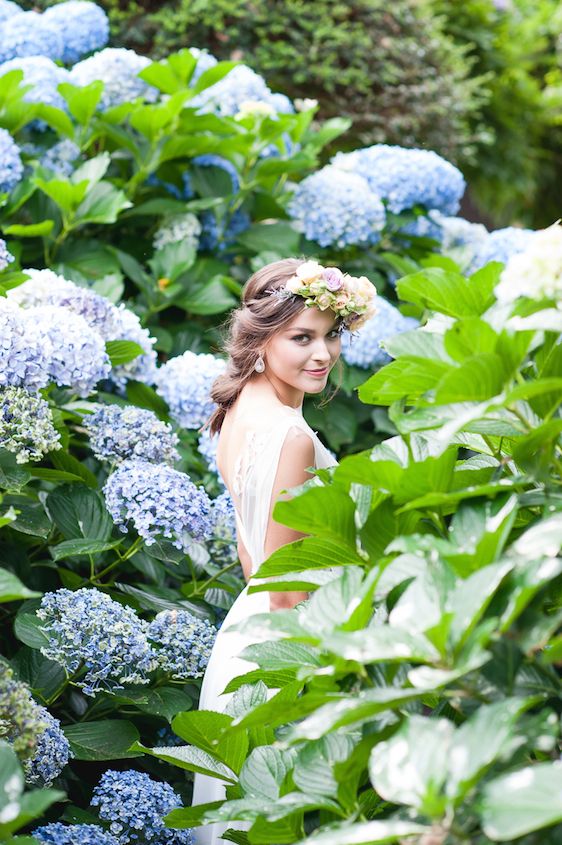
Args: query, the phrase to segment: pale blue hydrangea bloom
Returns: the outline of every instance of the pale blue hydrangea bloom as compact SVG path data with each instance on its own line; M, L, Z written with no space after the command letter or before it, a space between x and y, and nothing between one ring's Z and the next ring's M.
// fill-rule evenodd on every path
M196 354L189 350L181 355L170 359L158 369L156 380L157 391L168 404L171 416L182 428L195 429L200 428L217 407L210 397L210 390L215 379L224 372L226 364L225 360L206 353Z
M35 839L44 845L119 845L118 839L98 825L90 824L82 824L68 825L56 822L37 828L32 832Z
M80 671L75 681L83 690L86 695L93 696L100 690L114 691L123 688L123 683L140 684L147 683L146 673L153 669L154 663L152 651L146 637L147 623L140 619L131 608L120 604L96 589L83 588L73 591L64 588L44 595L36 615L44 623L42 627L49 640L48 645L41 647L42 655L63 666L69 676Z
M60 275L48 269L39 270L34 268L27 268L22 271L29 278L18 286L7 291L7 297L10 302L25 308L49 304L53 304L52 297L60 290L72 291L76 285Z
M109 36L109 21L106 13L101 7L88 0L69 0L46 9L44 16L47 20L59 28L63 36L63 52L61 58L65 64L75 64L82 56L106 46Z
M93 391L98 382L108 377L111 370L111 366L103 338L82 316L62 307L46 305L21 310L28 323L30 333L34 331L42 346L48 350L48 359L47 368L49 379L60 386L68 387L80 396L86 397Z
M129 458L133 458L154 463L173 463L181 458L176 448L179 441L177 436L172 430L170 425L160 420L152 411L131 406L122 407L117 405L100 406L90 415L84 417L83 423L89 438L92 451L99 460L112 463L118 463Z
M40 460L47 453L61 448L60 435L54 427L51 412L48 404L39 394L31 393L21 387L0 388L0 447L8 450L16 455L16 462L21 463Z
M56 107L62 110L66 110L66 103L57 89L57 85L69 81L69 75L67 70L58 66L51 59L44 56L27 56L29 57L11 59L0 65L0 77L13 70L21 70L23 74L22 84L31 87L24 95L24 101L32 103L42 103ZM36 128L46 128L44 121L34 121Z
M201 233L201 224L198 219L193 213L187 212L187 213L176 215L165 219L156 231L153 240L153 246L156 251L169 244L181 242L186 243L196 251L199 243L199 236Z
M7 248L5 241L0 238L0 272L6 269L8 265L14 261L14 257Z
M398 230L401 234L410 235L417 237L431 238L440 242L442 238L442 227L429 215L419 215L413 221L399 226ZM456 219L454 218L443 218L446 219Z
M20 157L20 150L11 135L4 129L0 127L0 193L7 193L11 192L23 176L24 170Z
M191 53L197 61L193 74L190 81L190 86L194 86L197 82L203 73L215 66L218 62L214 56L205 49L200 49L196 47L190 47L189 49Z
M0 386L4 387L9 385L25 387L32 391L46 386L49 382L48 365L49 348L42 347L39 336L34 332L30 333L25 318L25 313L14 304L0 297Z
M433 151L382 144L378 144L348 153L337 153L332 161L335 166L349 172L357 173L367 181L372 191L387 202L389 210L396 214L421 204L426 210L437 209L447 215L454 215L458 211L466 183L460 170Z
M118 839L119 845L128 845L135 842L141 842L147 845L193 845L192 829L174 830L166 828L163 819L172 810L182 806L180 798L169 784L153 780L149 775L131 769L126 771L107 770L94 790L91 805L98 808L99 815L102 820L110 823L109 832Z
M53 60L60 60L63 50L63 38L58 27L49 22L45 16L32 11L28 11L11 17L2 24L2 37L0 41L0 62L4 62L14 58L21 58L31 56L45 56Z
M528 248L535 234L533 230L514 227L507 227L490 232L487 237L479 247L470 265L469 272L473 273L490 262L494 261L506 263L511 256L524 251Z
M207 546L212 562L220 566L225 566L235 562L238 558L236 524L236 514L233 502L229 492L226 490L212 501L212 510L214 522L213 535Z
M0 0L0 22L6 22L10 18L16 15L22 14L23 11L19 5L11 0Z
M208 470L216 474L221 484L224 484L220 475L216 461L216 455L219 436L218 432L213 435L210 434L210 429L206 428L200 435L198 443L198 450L207 462Z
M354 173L344 171L332 166L327 166L307 177L298 185L289 207L289 213L308 240L314 241L321 246L336 246L340 248L351 245L364 245L377 243L385 223L385 211L382 202L370 189L365 179Z
M60 722L44 707L40 707L41 717L47 724L46 728L39 736L33 757L25 762L24 766L26 781L30 784L42 787L49 787L62 771L72 756L69 742L62 731Z
M145 541L147 546L152 545L158 537L169 539L176 548L187 551L193 539L202 540L207 538L212 530L211 503L204 489L195 485L187 474L175 470L165 465L156 465L140 460L129 459L124 461L108 478L103 489L107 507L115 523L125 534L131 524Z
M86 86L95 80L101 80L104 84L104 90L99 106L102 111L123 103L133 101L139 97L152 102L159 96L159 91L138 77L138 73L151 63L149 58L137 54L132 50L121 48L105 48L73 66L70 72L71 82L78 86Z
M159 613L149 625L148 636L154 647L159 668L177 680L187 680L202 677L208 663L217 632L215 627L207 620L199 619L186 610L166 610Z
M195 96L188 104L192 107L196 107L205 112L214 112L223 116L234 116L239 112L242 104L247 101L261 102L272 106L275 111L293 111L292 106L288 98L280 99L277 95L273 94L262 77L248 66L244 65L237 65L228 74L216 83Z
M65 138L55 144L42 155L39 162L40 166L50 171L57 176L69 177L74 171L77 161L80 157L81 153L80 149L70 138Z
M379 343L387 338L399 333L416 328L420 324L413 318L403 316L399 310L381 297L377 297L377 313L354 334L344 332L342 336L342 356L347 363L367 369L383 366L391 360L390 356L380 348Z

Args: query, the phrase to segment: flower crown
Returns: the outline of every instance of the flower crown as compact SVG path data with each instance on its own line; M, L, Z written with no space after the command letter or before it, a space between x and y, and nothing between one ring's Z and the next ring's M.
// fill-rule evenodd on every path
M297 295L305 298L306 307L316 306L323 311L330 307L343 320L344 326L350 330L357 330L377 312L375 301L377 293L375 286L365 277L355 277L342 273L337 267L325 267L314 261L306 261L298 267L295 273L282 288L269 289L265 292L283 299Z

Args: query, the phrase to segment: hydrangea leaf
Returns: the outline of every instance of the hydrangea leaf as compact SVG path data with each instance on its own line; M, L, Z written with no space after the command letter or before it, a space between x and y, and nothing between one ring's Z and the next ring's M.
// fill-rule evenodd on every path
M65 726L64 731L76 759L81 760L98 761L129 758L141 756L140 752L129 750L132 745L139 740L138 731L132 722L126 720L109 719L102 721L92 721Z
M5 569L0 569L0 603L5 602L24 599L28 598L39 597L41 593L29 589L21 582L17 576Z
M494 841L510 841L531 832L562 821L562 763L557 761L541 763L520 769L492 780L485 788L481 813L485 833Z

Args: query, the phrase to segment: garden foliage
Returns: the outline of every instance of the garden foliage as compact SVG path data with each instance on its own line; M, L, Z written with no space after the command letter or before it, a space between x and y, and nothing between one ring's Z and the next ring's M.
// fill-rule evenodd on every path
M31 14L0 73L0 626L0 840L24 828L41 843L107 845L132 841L191 844L191 829L205 817L252 821L251 832L234 834L234 841L262 843L322 842L431 841L498 841L528 834L548 843L547 825L559 822L558 713L560 477L560 230L536 233L511 227L491 233L456 216L465 183L459 169L433 152L379 144L319 162L323 149L350 124L338 117L322 123L313 103L295 104L247 66L219 61L203 50L182 50L156 62L121 48L104 49L105 19L87 3L67 3L75 25L72 42L61 38L60 17ZM197 712L199 686L216 632L242 585L232 504L216 472L216 439L198 431L212 409L208 388L225 363L216 353L222 323L251 271L277 258L300 254L370 277L383 295L379 313L344 344L340 395L323 408L307 405L306 417L343 459L335 471L321 471L321 484L276 507L276 517L311 536L273 555L261 568L264 589L309 589L309 604L254 621L270 640L247 653L261 668L232 685L239 688L227 715ZM186 771L210 770L230 781L228 800L222 807L189 809L191 788ZM0 0L0 19L18 20L24 13L10 0ZM52 57L28 53L44 47L44 26L51 32ZM504 809L515 801L526 809L518 817Z

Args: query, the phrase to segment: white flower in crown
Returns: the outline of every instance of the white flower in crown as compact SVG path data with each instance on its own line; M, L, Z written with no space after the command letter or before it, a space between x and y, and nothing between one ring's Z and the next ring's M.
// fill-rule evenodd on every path
M324 268L317 262L313 261L306 261L298 267L295 274L301 281L302 285L308 285L321 277Z

